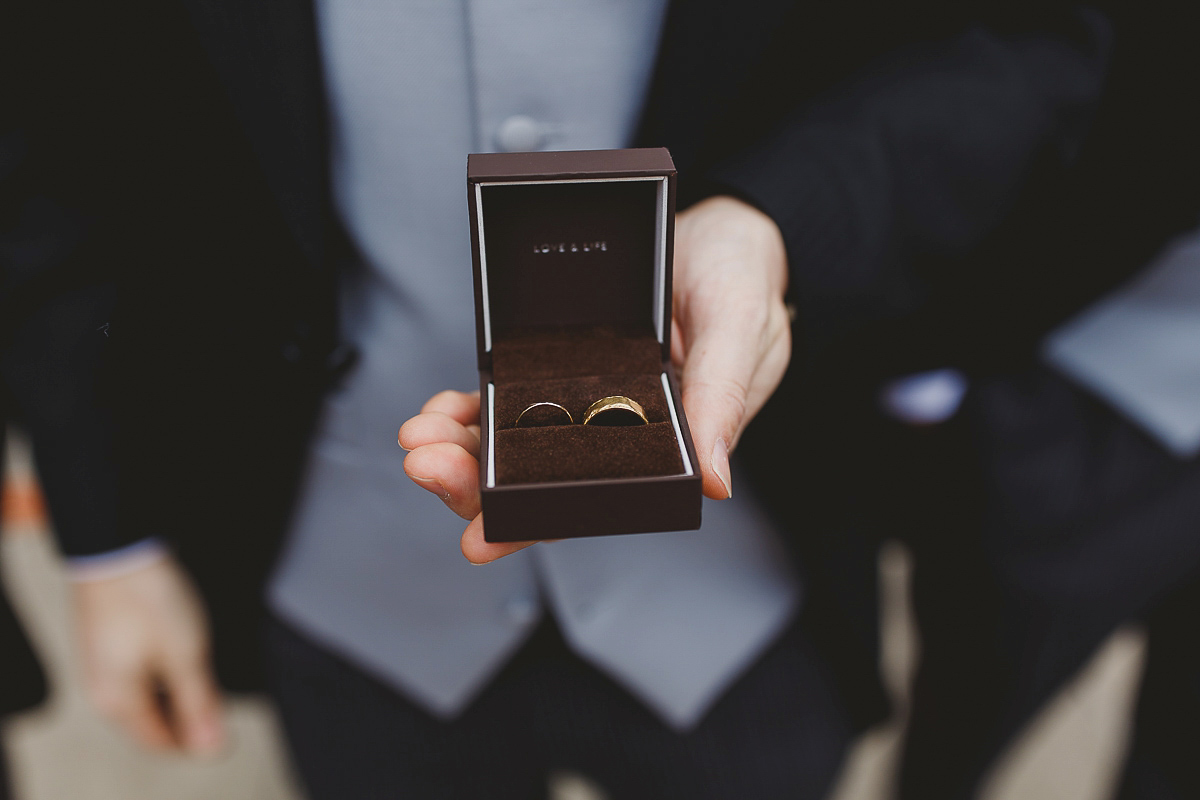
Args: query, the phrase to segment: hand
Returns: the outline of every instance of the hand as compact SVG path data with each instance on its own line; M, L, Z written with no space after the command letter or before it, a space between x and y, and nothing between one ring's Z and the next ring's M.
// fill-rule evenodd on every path
M682 371L682 397L701 468L706 496L717 500L732 496L729 456L746 427L778 387L791 358L790 317L783 298L787 287L787 259L782 235L772 219L751 206L732 197L720 196L704 200L676 217L672 359Z
M722 500L732 495L729 456L747 425L779 385L791 356L790 320L783 298L787 283L786 252L780 231L769 217L740 200L725 196L709 198L676 216L672 358L681 371L683 403L697 451L705 495ZM460 542L464 554L473 563L487 563L533 543L491 543L484 541L478 482L479 425L479 395L448 391L439 394L401 428L397 441L410 452L405 461L406 473L469 522Z
M535 542L491 543L484 540L480 496L478 459L480 447L480 398L478 392L468 393L445 391L436 395L425 404L419 415L406 421L398 433L398 444L410 452L403 463L406 474L420 486L438 495L449 508L469 522L461 538L461 550L470 563L484 564L528 546Z
M74 604L88 694L99 711L145 746L155 750L181 750L196 754L213 754L225 744L219 694L209 665L207 622L199 599L187 577L168 555L145 567L120 577L73 582Z

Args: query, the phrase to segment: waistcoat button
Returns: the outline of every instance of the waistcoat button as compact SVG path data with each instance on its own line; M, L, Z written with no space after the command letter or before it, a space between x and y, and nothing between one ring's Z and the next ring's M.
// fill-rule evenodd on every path
M542 125L532 118L525 115L513 115L504 120L499 126L496 133L496 144L501 151L510 152L531 151L539 149L543 145L545 139Z

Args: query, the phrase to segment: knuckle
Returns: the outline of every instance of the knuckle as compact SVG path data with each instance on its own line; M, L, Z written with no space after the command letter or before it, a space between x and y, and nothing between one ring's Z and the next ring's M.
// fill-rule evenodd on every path
M747 329L760 333L768 330L773 316L771 303L757 298L747 298L742 302L738 311Z
M452 390L442 390L431 397L426 402L422 408L422 413L426 413L445 406L448 402L452 402L457 397L458 393Z
M685 390L685 394L700 394L706 402L718 405L728 415L740 421L744 415L747 407L748 387L736 379L719 379L700 382L692 385Z
M723 405L739 420L744 416L746 410L748 391L747 387L736 381L723 381L718 386L718 395Z
M740 276L731 276L722 286L714 289L714 300L725 319L724 324L746 336L758 336L770 327L775 314L776 299L771 295L765 294L761 288Z

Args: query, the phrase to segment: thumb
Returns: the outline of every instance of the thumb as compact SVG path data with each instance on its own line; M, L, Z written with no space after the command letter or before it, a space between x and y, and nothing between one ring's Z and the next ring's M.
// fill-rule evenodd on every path
M732 496L729 454L738 437L746 414L749 380L743 359L729 341L720 341L718 336L705 335L697 339L689 352L682 383L682 398L700 463L704 495L714 499L725 499Z
M224 746L225 734L222 722L220 695L209 670L203 662L178 665L163 677L169 700L177 739L186 750L198 754L214 754Z
M700 463L704 494L713 499L726 499L732 496L729 451L736 438L745 409L745 394L735 386L698 381L690 384L685 380L683 400Z

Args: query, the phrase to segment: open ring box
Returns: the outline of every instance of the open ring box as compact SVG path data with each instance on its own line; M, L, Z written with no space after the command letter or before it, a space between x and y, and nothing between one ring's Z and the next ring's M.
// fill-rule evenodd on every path
M480 475L485 536L490 541L515 541L693 529L701 522L701 477L670 357L672 264L676 171L667 149L475 154L468 157L468 194L474 266L478 357L482 397ZM649 424L611 427L580 424L590 404L611 394L633 398L644 408ZM528 428L515 426L521 411L536 402L564 405L576 423Z

